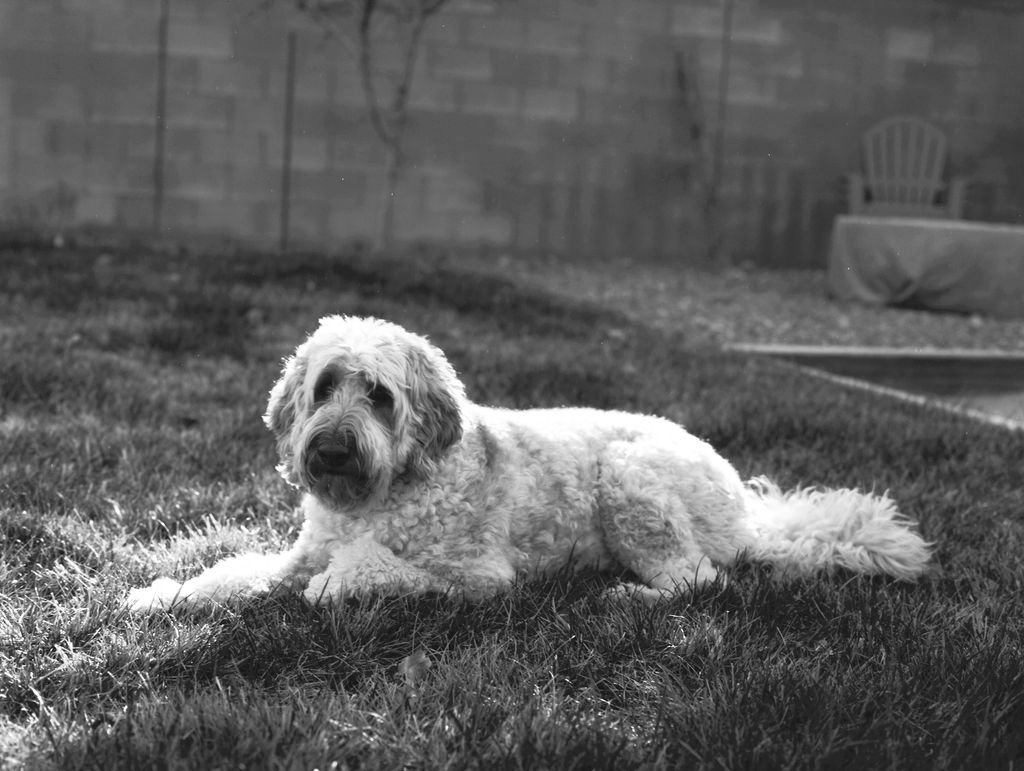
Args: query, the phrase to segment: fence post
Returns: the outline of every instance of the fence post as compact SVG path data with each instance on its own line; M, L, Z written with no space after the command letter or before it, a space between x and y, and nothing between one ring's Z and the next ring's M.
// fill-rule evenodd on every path
M296 52L297 42L295 30L289 30L287 40L287 61L285 87L282 172L281 184L280 237L279 249L282 254L287 251L289 239L290 213L290 175L291 171L296 69Z
M733 17L733 0L725 0L723 12L723 24L721 40L721 54L722 60L718 85L718 110L713 154L713 181L712 188L717 192L720 188L723 166L724 144L726 129L729 85L732 49Z
M158 40L154 158L153 175L153 209L152 216L154 233L158 235L162 228L162 215L164 196L164 166L166 122L168 33L170 0L160 0L160 13L158 23Z

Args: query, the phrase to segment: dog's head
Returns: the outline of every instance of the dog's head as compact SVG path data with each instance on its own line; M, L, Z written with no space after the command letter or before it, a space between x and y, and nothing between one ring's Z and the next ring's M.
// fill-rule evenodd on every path
M443 353L425 339L396 325L373 318L332 316L322 319L317 330L287 360L280 378L271 391L265 422L278 439L279 470L287 481L336 506L351 506L385 493L397 479L430 477L444 452L461 438L464 388Z

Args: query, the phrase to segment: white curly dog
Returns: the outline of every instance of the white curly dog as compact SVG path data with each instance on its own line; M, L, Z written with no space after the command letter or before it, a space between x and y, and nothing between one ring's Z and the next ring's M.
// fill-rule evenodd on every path
M331 316L294 352L271 392L265 422L277 437L282 476L303 491L304 524L292 549L276 555L252 554L228 558L183 584L165 577L130 593L128 607L141 611L262 594L279 587L302 589L309 602L325 603L360 593L398 594L453 590L471 597L485 596L510 586L518 576L542 574L574 565L632 573L641 583L622 585L619 592L653 599L715 580L717 567L732 565L742 556L773 564L789 574L836 568L912 581L926 569L930 549L887 498L846 490L803 489L786 494L762 478L744 484L733 467L704 442L668 420L650 416L581 408L514 410L481 406L469 401L454 370L438 347L397 325L372 318Z

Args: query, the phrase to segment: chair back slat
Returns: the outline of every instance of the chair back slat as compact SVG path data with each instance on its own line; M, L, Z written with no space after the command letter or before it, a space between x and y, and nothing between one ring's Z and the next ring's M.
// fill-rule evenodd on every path
M872 195L871 209L914 212L919 208L933 207L942 186L941 177L946 158L946 140L941 131L920 119L909 117L894 117L881 122L867 132L864 139L865 167L865 181Z

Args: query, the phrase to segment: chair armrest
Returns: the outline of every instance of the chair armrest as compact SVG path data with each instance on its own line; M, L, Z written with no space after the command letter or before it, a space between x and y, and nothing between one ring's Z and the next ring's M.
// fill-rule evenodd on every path
M962 219L968 180L966 177L955 177L950 180L947 207L947 212L950 217L956 219Z
M865 210L866 196L866 188L863 175L858 173L851 173L846 175L847 185L847 199L848 209L851 214L856 214L861 213Z

